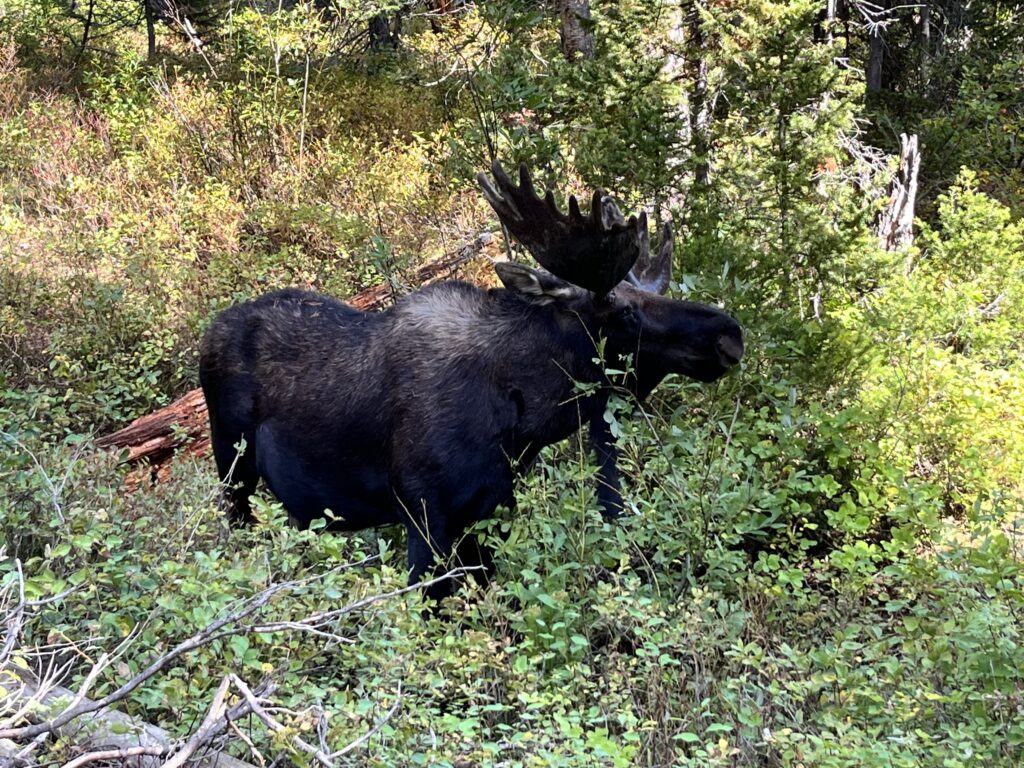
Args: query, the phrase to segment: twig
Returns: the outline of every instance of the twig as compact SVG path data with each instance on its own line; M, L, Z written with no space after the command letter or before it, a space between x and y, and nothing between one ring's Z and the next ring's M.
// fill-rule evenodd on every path
M286 731L285 727L272 718L266 711L259 700L246 683L232 673L229 677L231 682L247 701L252 712L258 718L273 732L278 733ZM333 768L333 763L330 755L326 754L321 750L309 744L297 735L291 735L288 740L302 751L312 756L326 768Z
M237 725L234 718L229 717L227 720L228 727L247 745L251 753L258 762L260 766L266 766L266 760L256 747L252 741Z
M399 684L396 696L396 700L385 715L372 729L341 749L331 753L332 758L342 757L360 746L367 741L381 729L394 715L397 711L402 701L402 690L400 682Z
M78 768L89 763L99 761L120 760L141 755L160 756L166 752L166 747L149 746L147 747L135 747L112 750L95 751L80 756L64 764L61 768Z
M179 751L163 764L163 768L179 768L188 760L198 747L207 741L211 732L216 726L218 721L223 719L225 712L225 700L231 680L224 676L215 694L207 714L200 726Z
M13 610L9 612L6 620L7 630L7 636L0 652L0 667L6 662L13 650L24 624L24 616L26 604L23 569L20 558L15 558L15 566L18 582L18 602Z
M172 661L182 655L235 632L219 632L224 626L237 623L266 605L279 592L296 587L294 582L286 582L272 586L245 602L241 608L225 617L217 620L179 644L172 650L156 659L142 672L102 699L87 703L80 703L64 709L62 713L51 720L20 728L9 728L0 730L0 737L18 740L32 738L41 733L57 730L77 717L102 709L123 699L143 683L163 670Z
M0 437L12 443L30 457L50 494L52 504L59 520L63 525L65 521L60 501L59 491L54 485L35 453L16 437L8 432L0 430ZM60 487L63 488L63 482Z
M12 761L15 765L20 761L27 759L35 750L49 739L50 734L46 733L39 735L27 745L12 756Z
M226 634L252 633L266 633L288 629L310 631L318 630L322 627L345 615L381 601L419 590L473 571L483 570L483 566L465 566L452 569L442 575L384 593L376 594L353 602L340 608L314 614L300 621L272 622L261 624L246 625Z
M58 687L59 683L70 670L74 663L73 659L54 669L55 659L51 656L49 666L46 672L41 676L32 693L25 698L20 708L4 720L0 724L11 724L19 722L37 707L53 689ZM8 700L17 700L24 691L24 685L18 695L9 695Z
M58 715L26 725L14 726L36 709L46 710L45 701L69 669L72 661L56 667L55 654L50 656L49 667L38 683L25 677L11 665L6 668L25 680L23 690L6 696L9 701L25 700L20 710L1 724L0 739L11 739L26 744L19 754L31 754L52 735L65 735L62 729L74 720L103 710L124 699L145 682L165 669L177 658L217 640L236 635L287 630L308 632L348 642L327 627L343 616L390 598L420 590L478 568L462 567L416 584L358 599L338 609L320 612L299 621L257 622L250 618L267 605L279 592L305 587L323 575L272 585L239 604L236 608L153 660L144 670L101 699L92 702L85 697L98 678L124 651L130 641L138 637L137 627L117 649L99 656L75 693L61 689L60 697L70 697L70 704L60 706ZM223 679L199 728L186 740L172 743L165 735L154 737L157 742L96 751L82 755L67 763L63 768L77 768L92 762L142 756L169 757L163 768L181 768L199 749L230 728L240 734L233 721L252 713L276 734L286 729L273 715L295 716L290 710L262 704L274 689L273 681L266 680L254 690L232 673ZM332 754L326 746L325 731L321 728L321 747L312 746L297 736L289 736L291 743L326 768L333 768L333 761L348 754L362 745L382 728L399 710L403 692L399 686L397 699L382 719L370 731ZM224 704L231 685L241 693L243 700L230 709ZM249 739L243 739L261 763L266 763ZM20 615L16 609L10 613L12 627ZM332 571L354 567L358 562L335 567ZM25 604L23 583L19 591L21 604Z

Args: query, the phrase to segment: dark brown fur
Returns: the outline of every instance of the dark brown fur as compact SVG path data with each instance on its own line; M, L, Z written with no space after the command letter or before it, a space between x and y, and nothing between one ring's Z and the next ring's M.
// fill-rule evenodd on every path
M430 570L436 556L446 561L468 525L492 514L497 505L513 505L513 479L545 447L589 424L601 467L600 499L608 515L620 509L614 445L603 418L609 389L605 385L584 396L576 382L607 385L594 344L604 337L609 355L633 355L635 393L642 398L668 373L681 372L706 382L723 374L743 354L739 327L719 310L648 294L624 283L611 295L601 298L538 270L503 263L498 269L508 289L485 290L457 281L435 284L407 297L386 312L362 313L327 297L298 290L283 290L226 310L212 324L203 341L199 374L209 407L214 451L221 478L235 485L230 497L235 520L250 518L248 498L260 476L302 527L329 509L338 528L353 529L403 522L408 530L411 577L415 582ZM458 550L463 565L489 561L471 542ZM449 592L443 583L431 589L436 598ZM246 449L239 455L234 446L244 441Z

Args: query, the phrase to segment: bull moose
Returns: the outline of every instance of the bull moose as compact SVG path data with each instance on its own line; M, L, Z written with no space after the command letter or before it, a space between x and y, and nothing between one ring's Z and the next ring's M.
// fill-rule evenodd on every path
M622 384L641 401L669 374L680 373L702 382L715 381L738 363L743 355L742 329L730 315L710 306L663 297L671 273L672 239L667 225L655 256L651 253L645 212L626 220L615 203L598 189L586 216L573 196L564 214L549 190L541 200L524 165L517 185L495 162L492 182L482 173L477 176L484 196L506 228L545 270L505 261L493 265L504 288L486 289L455 279L423 287L382 312L362 312L323 295L292 288L225 309L213 322L201 343L200 378L209 411L214 455L233 522L251 520L249 497L261 477L300 527L331 510L332 528L352 530L401 522L406 526L412 583L455 554L461 564L490 566L490 553L463 531L502 505L513 506L514 481L544 448L587 426L598 463L598 498L605 516L615 516L621 505L614 440L604 416L611 389ZM597 358L601 346L606 361L631 360L628 377L611 379ZM451 582L443 579L426 590L433 599L451 594Z

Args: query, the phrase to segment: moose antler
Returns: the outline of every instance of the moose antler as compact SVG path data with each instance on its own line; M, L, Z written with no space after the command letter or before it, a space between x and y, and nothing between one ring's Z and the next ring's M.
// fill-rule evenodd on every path
M496 188L483 172L477 178L485 198L508 229L542 266L558 277L601 295L606 294L627 277L635 263L648 264L649 248L646 212L625 219L613 201L597 189L593 194L589 216L584 216L575 197L570 195L568 216L559 211L550 189L542 200L537 194L525 164L519 166L519 185L514 184L496 160L491 166Z
M627 279L635 286L649 292L660 294L664 294L668 287L672 272L673 240L671 225L667 223L663 227L657 255L651 258L647 234L645 229L641 256L628 274Z

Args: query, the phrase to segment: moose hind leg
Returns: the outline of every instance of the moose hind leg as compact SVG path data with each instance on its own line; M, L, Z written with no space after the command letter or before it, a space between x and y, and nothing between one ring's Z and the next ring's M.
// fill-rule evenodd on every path
M486 586L494 576L495 570L493 549L479 539L478 535L472 532L464 532L455 547L454 566L467 569L469 576L479 585Z

